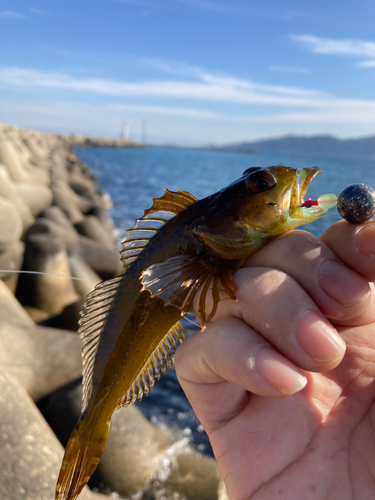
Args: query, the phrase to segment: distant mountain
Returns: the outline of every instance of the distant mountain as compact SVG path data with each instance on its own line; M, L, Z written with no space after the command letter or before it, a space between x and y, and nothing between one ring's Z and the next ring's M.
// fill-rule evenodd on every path
M326 155L339 157L342 156L350 156L371 158L375 159L375 136L356 139L343 140L327 135L305 137L307 136L295 136L291 135L278 138L229 144L220 146L216 149L248 152L252 150L283 153L289 153L319 155Z

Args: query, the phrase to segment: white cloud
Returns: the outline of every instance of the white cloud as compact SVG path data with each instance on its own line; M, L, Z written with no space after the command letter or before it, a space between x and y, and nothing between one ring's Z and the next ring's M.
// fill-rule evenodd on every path
M142 122L147 118L150 140L167 141L172 138L181 142L191 135L194 140L204 141L205 131L213 129L222 117L217 114L189 108L179 108L156 106L141 106L120 103L107 105L63 101L44 103L37 103L21 101L0 101L0 114L2 122L59 133L81 133L90 135L113 136L118 136L122 120L130 122L131 136L138 141L142 133Z
M256 84L250 81L227 76L228 75L213 74L202 68L174 61L168 61L161 59L145 58L141 58L140 62L154 69L175 75L187 77L194 80L199 80L208 84L216 84L226 86L230 86L250 90L257 90L285 94L307 96L322 95L322 93L314 90L300 89L293 87L272 86L263 84ZM304 68L297 68L275 67L276 68L287 69L293 71L304 71Z
M10 10L5 10L0 12L0 17L5 17L13 19L25 19L25 16L22 14L18 12Z
M246 117L233 115L204 114L200 110L151 106L138 106L119 103L106 105L64 101L51 103L34 103L18 101L4 101L0 102L0 114L2 121L16 125L63 133L81 133L91 135L118 136L122 120L127 120L130 124L132 137L139 141L142 131L142 121L147 118L150 141L198 144L234 142L243 139L254 139L290 133L305 134L329 133L346 137L374 134L375 113L368 110L352 108L278 114L262 115L254 113Z
M320 98L322 106L328 96L322 92L306 89L258 84L248 81L225 76L217 76L201 70L201 74L196 72L195 81L174 81L168 80L140 82L131 82L94 78L81 78L62 73L48 72L33 69L12 67L0 67L0 85L11 87L18 86L24 88L42 88L61 89L86 92L116 96L159 96L192 100L210 101L259 105L306 106L316 106Z
M0 103L0 115L4 121L14 122L24 126L40 126L55 130L57 126L67 130L88 133L106 134L106 130L115 134L122 119L139 121L145 118L154 122L154 127L166 140L168 136L177 141L183 137L198 142L235 140L245 133L257 137L288 132L299 133L312 133L325 132L357 135L373 133L375 121L375 99L343 99L317 90L264 84L225 75L217 75L197 67L156 60L146 60L146 64L152 64L161 70L179 76L175 79L136 82L83 77L64 72L47 72L29 68L0 67L0 86L14 91L18 88L24 90L40 89L44 99L50 99L50 104L15 103ZM89 93L96 94L98 102L100 94L119 98L117 104L85 104L81 101ZM127 103L134 96L147 98L151 104L153 97L158 97L154 105ZM58 90L67 102L54 102L56 92L48 93L47 89ZM211 111L213 102L225 104L225 112L220 106L220 113ZM70 96L74 96L74 102L69 102ZM76 98L78 91L81 97ZM184 101L190 104L181 105Z
M310 35L292 35L290 39L310 49L313 53L345 56L358 57L364 57L370 59L359 63L361 67L375 67L375 42L362 40L348 39L344 39L338 40L326 38L321 38Z
M181 117L188 117L192 118L205 119L220 118L219 114L212 112L190 108L181 108L162 106L149 106L143 105L121 104L120 105L116 104L117 105L108 105L105 107L107 111L134 112L147 114L166 115Z
M255 121L265 123L289 123L300 124L304 123L315 124L320 124L324 126L328 124L338 124L349 123L353 125L358 124L375 124L375 111L374 107L366 110L361 106L357 107L349 106L340 110L341 109L333 108L325 111L311 112L304 112L277 114L247 118L243 119L245 121Z
M90 116L90 113L102 115L123 116L129 113L138 113L146 115L172 116L184 118L205 119L212 119L223 118L223 116L213 112L199 110L192 108L183 108L163 106L141 105L125 104L121 103L113 104L95 104L77 103L61 101L53 104L43 104L23 103L19 105L12 104L11 107L18 110L25 109L41 112L45 114L47 113L56 117L56 109L60 115L75 117L82 115ZM11 104L3 102L4 109L8 109Z
M371 60L369 60L360 62L359 65L360 67L369 68L375 67L375 59Z

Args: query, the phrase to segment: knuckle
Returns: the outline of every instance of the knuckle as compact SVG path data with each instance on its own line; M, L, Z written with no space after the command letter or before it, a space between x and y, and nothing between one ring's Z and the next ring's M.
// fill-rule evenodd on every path
M251 268L247 268L240 274L238 282L237 298L239 302L246 302L251 301L258 302L265 297L278 292L282 288L289 288L294 285L294 280L289 275L282 271L270 268L259 268L256 270Z

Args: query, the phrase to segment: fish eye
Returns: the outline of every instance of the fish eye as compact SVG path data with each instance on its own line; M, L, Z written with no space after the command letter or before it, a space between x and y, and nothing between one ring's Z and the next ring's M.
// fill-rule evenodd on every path
M268 171L264 170L262 171L257 171L250 175L245 179L245 183L248 191L253 192L261 192L269 190L277 184L276 178Z

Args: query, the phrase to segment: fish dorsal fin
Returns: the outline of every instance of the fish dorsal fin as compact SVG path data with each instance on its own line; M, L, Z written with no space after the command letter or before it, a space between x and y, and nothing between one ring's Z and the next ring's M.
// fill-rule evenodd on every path
M122 244L123 248L121 252L121 259L126 269L138 258L150 241L157 233L163 225L176 215L198 200L190 193L179 190L174 192L165 189L162 197L157 199L153 199L153 203L152 207L144 211L144 216L136 221L132 229L126 231L127 238Z
M213 317L217 309L218 302L225 298L235 299L236 286L233 280L233 268L215 263L203 257L177 256L171 258L164 262L155 264L147 268L141 275L142 291L147 290L153 295L163 299L166 305L171 304L180 308L182 315L192 310L195 295L199 292L199 306L198 315L204 327Z
M157 346L133 382L129 390L124 395L118 404L116 408L125 407L136 402L149 394L156 381L160 379L161 374L165 372L168 366L172 367L174 354L177 348L185 340L185 332L179 321L168 332Z
M187 208L189 206L197 201L197 200L194 196L187 192L179 190L176 192L172 192L165 188L163 196L161 198L155 199L153 197L153 204L151 208L144 211L145 216L155 213L162 212L167 212L176 215Z
M102 329L106 319L108 310L110 309L113 299L122 280L122 275L113 279L102 282L96 285L93 291L89 293L83 305L78 331L83 342L82 354L83 362L83 387L82 412L86 407L92 391L92 383L94 363Z

